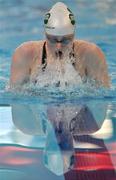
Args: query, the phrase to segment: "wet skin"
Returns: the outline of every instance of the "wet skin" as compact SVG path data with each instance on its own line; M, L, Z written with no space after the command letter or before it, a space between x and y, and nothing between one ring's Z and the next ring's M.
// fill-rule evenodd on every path
M47 64L53 64L57 58L62 59L64 55L67 57L71 51L74 43L74 48L75 62L74 67L75 69L81 77L81 78L86 77L94 80L99 83L98 84L103 86L105 87L109 87L110 83L107 68L106 60L104 54L100 48L94 44L86 41L80 40L75 40L73 36L71 35L63 37L55 36L51 40L51 36L46 35L46 42ZM38 66L41 66L42 53L43 45L45 41L29 41L31 42L26 42L20 45L15 51L12 58L11 72L10 83L10 87L19 86L31 80L35 73L38 69ZM71 49L70 51L68 50Z

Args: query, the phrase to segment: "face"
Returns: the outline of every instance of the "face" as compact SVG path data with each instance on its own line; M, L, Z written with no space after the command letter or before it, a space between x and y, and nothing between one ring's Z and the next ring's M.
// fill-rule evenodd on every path
M63 58L63 55L67 49L72 43L74 38L74 35L73 34L69 35L61 36L55 36L46 34L46 37L48 45L50 48L53 53L54 51L54 56L55 54L56 58L60 57L58 58L61 59Z

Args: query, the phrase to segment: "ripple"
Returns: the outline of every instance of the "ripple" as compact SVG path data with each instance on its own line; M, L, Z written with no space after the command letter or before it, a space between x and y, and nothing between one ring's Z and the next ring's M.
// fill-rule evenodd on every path
M107 24L110 25L116 25L116 18L112 19L114 18L110 19L107 18L106 21Z
M83 85L76 87L70 87L62 89L53 86L51 87L39 88L32 85L28 85L21 88L23 89L16 89L12 92L10 92L5 88L8 82L9 74L10 74L11 52L15 49L17 45L24 41L36 39L43 37L42 32L42 16L53 3L49 0L45 2L36 1L34 4L32 0L10 0L12 1L6 0L7 1L0 0L0 20L1 24L0 31L0 101L10 101L18 99L18 102L20 102L24 99L26 102L30 102L31 100L35 103L40 100L43 102L54 101L74 100L83 99L91 99L93 98L109 100L110 99L115 100L116 94L116 83L115 62L115 58L116 54L115 49L115 27L116 23L115 14L115 0L107 0L97 1L93 3L89 0L88 1L84 0L77 0L76 3L71 3L74 1L64 1L70 5L72 10L74 10L75 16L79 22L79 29L77 32L77 37L95 42L102 48L106 55L108 60L108 64L113 85L110 90L98 89L89 86L89 84L85 86ZM86 7L86 5L90 7L89 11Z
M22 87L15 88L11 90L11 89L8 87L0 91L0 102L3 103L5 102L8 103L12 101L18 103L41 103L50 103L59 102L61 103L67 101L71 102L82 101L89 101L94 99L95 100L112 101L116 102L116 91L115 87L111 87L111 89L109 90L104 88L100 88L90 87L90 85L82 85L79 87L75 88L71 87L69 88L65 88L65 90L62 90L53 86L51 87L38 88L31 84L27 84Z

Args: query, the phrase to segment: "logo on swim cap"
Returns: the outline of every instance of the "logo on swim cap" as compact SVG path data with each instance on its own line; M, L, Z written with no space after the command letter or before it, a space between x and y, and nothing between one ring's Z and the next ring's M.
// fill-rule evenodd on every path
M44 22L45 30L46 33L52 35L63 35L74 34L75 28L75 21L74 16L72 12L64 3L59 2L55 4L48 13L45 14Z
M69 8L66 9L70 12L69 17L71 21L72 25L75 25L75 21L74 16L72 12Z
M47 24L48 22L49 17L50 19L50 13L47 13L46 15L45 13L44 24Z

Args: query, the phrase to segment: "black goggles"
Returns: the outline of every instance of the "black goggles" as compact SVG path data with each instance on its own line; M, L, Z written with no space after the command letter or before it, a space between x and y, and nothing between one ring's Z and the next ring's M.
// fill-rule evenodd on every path
M46 34L46 37L49 42L53 44L60 43L64 44L65 45L69 44L73 39L74 37L74 35L60 36L54 36Z

